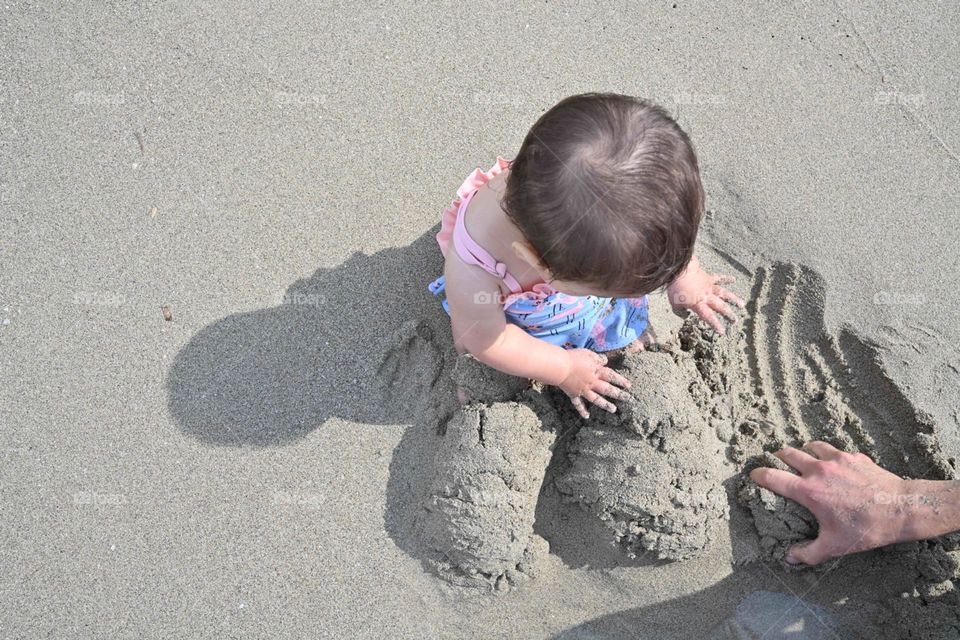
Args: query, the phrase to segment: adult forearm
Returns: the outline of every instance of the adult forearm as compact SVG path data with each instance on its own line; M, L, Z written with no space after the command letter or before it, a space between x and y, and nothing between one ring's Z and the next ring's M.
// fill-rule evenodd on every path
M909 511L904 530L903 540L921 540L940 536L960 530L960 481L945 481L911 480L905 482L904 492L895 497Z

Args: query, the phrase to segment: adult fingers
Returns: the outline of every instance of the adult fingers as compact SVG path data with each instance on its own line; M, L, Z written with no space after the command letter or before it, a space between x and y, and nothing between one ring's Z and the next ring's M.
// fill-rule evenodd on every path
M822 535L810 542L799 543L790 548L786 557L786 562L793 565L799 564L816 565L834 556L829 552L829 547L825 536Z
M715 330L718 334L722 335L726 332L723 324L709 306L704 301L692 307L693 311L705 322Z
M715 287L715 295L727 301L734 303L740 308L744 308L746 304L744 300L728 289L721 287Z
M607 367L603 367L598 373L600 380L609 382L624 389L630 389L632 385L631 381L615 371Z
M587 410L581 397L577 396L578 397L571 397L571 402L581 417L585 419L589 418L589 414Z
M750 478L759 485L782 496L796 501L801 492L800 487L801 477L786 471L765 467L760 467L750 471Z
M616 411L616 406L600 395L592 390L588 390L583 394L583 398L600 408L614 414Z
M805 452L791 447L785 447L774 454L785 463L802 474L809 473L815 469L818 463L817 459Z
M807 451L821 460L830 460L839 457L842 452L838 449L828 443L821 441L812 441L802 446L803 450Z

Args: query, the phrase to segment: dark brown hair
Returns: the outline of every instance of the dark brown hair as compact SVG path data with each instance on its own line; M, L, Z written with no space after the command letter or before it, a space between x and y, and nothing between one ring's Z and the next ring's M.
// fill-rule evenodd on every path
M606 291L625 295L651 292L672 282L690 262L705 202L695 152L687 135L664 109L646 100L612 93L589 93L568 97L543 114L527 134L512 165L501 205L557 279L587 283Z

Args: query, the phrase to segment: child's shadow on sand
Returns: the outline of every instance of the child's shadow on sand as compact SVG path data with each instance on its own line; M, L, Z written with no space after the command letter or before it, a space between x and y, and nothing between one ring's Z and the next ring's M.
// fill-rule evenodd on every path
M227 316L202 329L178 352L167 376L168 406L182 432L210 445L267 447L287 445L306 437L332 417L367 424L404 425L405 432L391 458L384 526L398 547L418 559L422 553L412 536L412 520L426 481L430 478L437 441L436 424L424 422L424 408L444 386L437 379L451 368L455 356L448 320L437 299L427 289L428 282L443 269L433 229L406 247L385 249L373 255L354 254L338 267L318 270L313 276L293 283L268 308ZM597 524L577 509L562 509L584 526L571 528L578 533L569 537L547 527L545 533L558 545L555 553L572 566L609 567L649 563L612 556L613 548L578 550L579 542L590 537ZM547 498L538 505L538 520L551 520L545 514L562 508Z
M409 525L423 483L429 479L437 436L435 424L426 425L421 419L430 403L436 401L438 382L455 357L448 319L437 298L428 291L427 283L442 272L443 261L435 239L436 227L406 247L386 249L373 255L356 253L335 269L319 269L312 277L294 282L270 308L227 316L198 332L175 357L167 378L169 409L183 432L210 445L266 447L288 445L305 437L333 417L366 424L403 425L404 433L391 458L389 480L386 489L385 529L400 548L414 557L421 557Z
M198 332L177 355L167 377L168 405L181 430L203 442L229 446L266 446L287 444L304 437L331 417L372 424L399 424L412 422L419 404L442 369L445 350L439 303L427 290L427 282L442 272L442 260L432 230L407 247L386 249L370 256L356 252L339 267L318 270L312 277L295 282L269 308L225 317ZM416 321L415 331L396 344L396 329L408 320ZM383 354L387 354L385 377L377 374ZM386 391L382 379L398 383L393 393ZM438 313L423 314L433 304Z

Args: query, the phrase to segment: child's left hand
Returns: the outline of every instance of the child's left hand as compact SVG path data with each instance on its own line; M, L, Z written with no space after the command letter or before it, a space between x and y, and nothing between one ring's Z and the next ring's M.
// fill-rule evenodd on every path
M669 301L675 313L684 316L690 309L721 335L725 333L724 325L715 313L719 313L724 316L732 323L737 323L737 316L726 302L730 302L742 309L746 305L743 300L720 285L732 283L735 279L731 276L710 274L700 266L698 259L694 257L686 269L666 290Z

